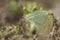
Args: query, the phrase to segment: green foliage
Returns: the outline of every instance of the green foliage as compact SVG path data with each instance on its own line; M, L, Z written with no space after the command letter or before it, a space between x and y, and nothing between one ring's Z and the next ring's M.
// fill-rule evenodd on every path
M26 16L26 21L27 21L30 26L29 28L31 28L28 30L34 31L32 30L36 30L37 34L42 35L40 34L44 35L42 34L46 35L49 34L53 26L54 19L54 15L50 15L54 13L50 13L47 11L42 10L44 11L38 11L32 12L27 15ZM31 24L29 24L29 23L30 23Z
M27 14L34 11L38 10L38 8L36 2L26 2L23 6L24 13Z
M0 30L0 38L1 38L5 35L6 31L6 27L2 27L2 30Z
M25 2L23 6L23 8L24 14L28 14L35 11L40 10L40 11L43 10L43 7L39 6L38 4L38 7L36 2Z
M13 27L14 31L18 32L19 30L19 26L17 26L13 25Z
M15 1L11 1L9 4L9 10L12 11L17 11L19 7L18 3Z
M7 35L15 32L16 33L18 33L19 29L19 26L15 25L10 26L7 27L7 26L2 27L1 31L0 29L0 38L1 38Z
M0 31L1 33L2 31L2 35L6 30L6 27L2 27Z

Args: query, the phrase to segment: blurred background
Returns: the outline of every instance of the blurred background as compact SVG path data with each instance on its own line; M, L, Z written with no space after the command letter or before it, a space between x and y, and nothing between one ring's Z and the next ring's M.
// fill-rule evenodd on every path
M20 35L20 37L18 37L19 35L12 33L13 31L11 32L11 34L10 33L7 35L7 32L8 32L13 29L10 29L10 27L8 27L8 26L17 25L17 26L20 26L25 28L24 26L25 26L25 21L24 21L24 12L23 12L23 6L26 2L31 2L32 3L32 2L36 2L38 6L37 7L42 7L44 10L52 10L54 14L54 17L60 22L60 0L0 0L0 31L2 29L2 26L7 26L6 28L7 28L7 30L9 30L9 31L6 32L6 35L4 36L3 37L2 36L0 37L1 40L35 40L35 39L33 39L26 36L26 39L25 38L22 38L23 35ZM38 37L38 39L37 40L46 40L46 37ZM50 39L50 40L60 40L60 38L59 39L56 37L56 39ZM11 34L13 35L13 37L11 37ZM14 29L14 32L15 32L15 29ZM59 31L59 34L60 34L60 31ZM22 29L21 31L23 31ZM17 36L16 38L15 36ZM1 39L1 37L3 38ZM47 40L49 40L48 38ZM24 33L24 32L21 32ZM19 29L17 28L19 30ZM15 26L14 26L15 27ZM60 28L60 27L59 27ZM21 28L20 28L21 29ZM5 30L5 29L4 29ZM59 30L59 29L58 29ZM19 31L20 32L20 31ZM19 33L20 34L20 33ZM2 35L2 34L1 34ZM15 37L15 38L14 37Z

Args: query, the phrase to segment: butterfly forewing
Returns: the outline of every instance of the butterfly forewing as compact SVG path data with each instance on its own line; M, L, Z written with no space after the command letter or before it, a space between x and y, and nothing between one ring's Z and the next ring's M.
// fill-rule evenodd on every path
M49 34L53 26L53 22L54 20L53 15L47 13L49 12L46 11L37 11L30 13L26 16L26 20L29 22L31 22L29 23L35 26L34 27L33 26L34 30L36 30L36 33L40 35L44 35ZM30 26L31 26L32 25L30 25Z

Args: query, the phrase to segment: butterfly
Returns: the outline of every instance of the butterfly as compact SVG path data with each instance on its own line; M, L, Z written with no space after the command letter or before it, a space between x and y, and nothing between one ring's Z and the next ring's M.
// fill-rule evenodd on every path
M29 26L28 27L30 31L29 30L30 34L34 29L38 35L46 35L50 33L52 29L54 22L54 17L53 13L49 13L49 12L44 10L40 11L39 10L32 12L28 14L27 14L25 18L26 18L27 24L31 25Z

